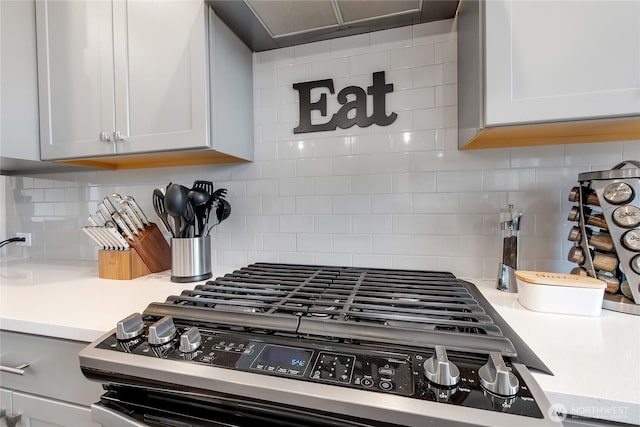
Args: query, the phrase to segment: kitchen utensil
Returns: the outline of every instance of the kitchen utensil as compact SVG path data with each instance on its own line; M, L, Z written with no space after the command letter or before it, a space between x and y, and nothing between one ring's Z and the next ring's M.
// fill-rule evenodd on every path
M143 224L147 227L150 223L150 222L144 212L136 201L132 196L128 195L127 194L124 198L125 202L129 205L138 216Z
M160 219L164 226L167 231L173 235L173 232L169 224L168 219L168 215L165 209L164 200L164 194L160 188L155 188L152 197L153 206L155 211L157 215Z
M212 276L211 269L211 247L210 236L202 236L204 237L186 238L172 238L171 245L172 262L171 269L171 281L180 283L200 281L208 279Z
M186 227L183 227L184 217L188 203L188 189L182 185L170 183L168 187L164 199L165 209L167 213L173 220L172 228L174 237L182 237L182 233Z
M125 202L121 203L122 209L125 213L130 219L134 225L136 229L140 231L144 230L145 226L140 217L137 215L129 204Z
M111 226L116 227L116 225L112 218L111 212L107 209L103 202L98 204L98 209L97 213L101 215L104 220L106 226Z
M103 199L103 203L104 205L107 209L109 213L112 213L117 211L118 210L115 206L111 200L108 196L105 196Z
M196 227L195 233L196 237L204 235L206 224L208 211L207 206L211 197L210 193L203 189L194 187L188 192L188 199L195 213Z
M195 181L194 181L192 189L198 189L203 191L210 195L214 194L214 186L212 182L211 181L197 180Z
M121 232L125 234L130 240L134 240L135 238L132 232L127 225L122 217L118 212L114 212L112 215L113 220L114 220Z
M122 209L117 212L124 221L127 226L132 233L137 236L139 235L139 230L135 223L133 221L131 217L126 213L124 209Z
M112 228L106 228L107 232L112 236L114 240L117 244L117 247L122 250L126 250L130 248L130 246L127 241L123 238L123 236L114 229Z
M180 233L180 237L195 237L188 234L196 234L194 233L188 233L189 229L190 229L194 222L195 215L193 206L187 202L184 214L182 218L182 223Z
M102 250L106 249L108 245L103 241L101 236L100 236L90 227L84 226L86 227L82 227L83 232L85 232Z
M500 228L502 231L502 259L499 265L499 269L497 283L497 289L508 292L517 292L517 287L514 273L518 265L518 237L522 213L521 209L516 209L513 205L509 205L509 207L500 211Z

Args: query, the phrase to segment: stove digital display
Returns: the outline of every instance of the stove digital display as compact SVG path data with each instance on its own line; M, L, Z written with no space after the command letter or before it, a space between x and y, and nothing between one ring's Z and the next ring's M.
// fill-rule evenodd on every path
M290 347L273 345L266 345L256 360L252 363L251 368L254 369L283 374L299 376L303 375L306 368L312 356L313 351Z

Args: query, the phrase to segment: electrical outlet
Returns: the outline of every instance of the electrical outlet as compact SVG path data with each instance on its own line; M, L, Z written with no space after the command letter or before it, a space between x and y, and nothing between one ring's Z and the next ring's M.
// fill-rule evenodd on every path
M22 242L16 242L17 246L31 246L32 242L31 241L31 233L16 233L16 237L24 237L26 241Z

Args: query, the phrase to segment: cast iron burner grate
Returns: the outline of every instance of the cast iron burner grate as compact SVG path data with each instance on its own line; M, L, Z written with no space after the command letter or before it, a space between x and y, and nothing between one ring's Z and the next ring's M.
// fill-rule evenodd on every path
M214 327L241 328L268 333L294 334L302 339L331 337L358 342L416 347L431 347L442 344L451 350L478 352L497 351L510 358L518 355L511 340L503 333L506 329L521 342L472 284L459 280L451 273L441 272L326 266L256 263L168 298L165 303L153 303L145 311L145 315L168 316L198 324L208 324Z

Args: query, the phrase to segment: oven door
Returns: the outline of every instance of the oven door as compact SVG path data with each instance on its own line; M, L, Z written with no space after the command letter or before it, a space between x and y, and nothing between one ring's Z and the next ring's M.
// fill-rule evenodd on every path
M243 427L247 426L282 427L295 427L306 426L310 427L345 426L390 426L386 424L313 410L241 398L236 396L200 394L191 392L151 388L109 385L105 387L108 391L101 397L100 401L92 405L92 420L105 427Z

